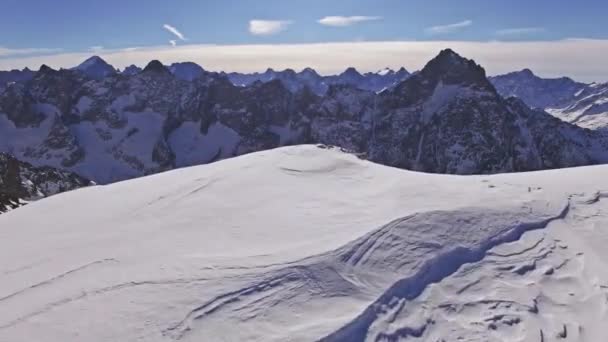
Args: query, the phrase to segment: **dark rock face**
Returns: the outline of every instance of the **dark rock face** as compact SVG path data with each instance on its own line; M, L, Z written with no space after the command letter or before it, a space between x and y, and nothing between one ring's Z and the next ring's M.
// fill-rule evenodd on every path
M73 190L82 187L92 185L90 181L73 173L65 171L61 171L50 167L35 167L28 163L24 163L5 153L0 153L0 213L16 208L30 201L53 195L62 192Z
M166 74L170 74L170 72L168 68L164 66L161 62L157 60L154 60L148 63L148 64L143 70L144 73L153 73Z
M226 75L205 72L190 80L175 76L159 62L152 61L141 74L114 74L97 81L70 71L41 71L27 83L11 85L0 97L0 135L15 137L7 141L0 140L0 151L12 152L20 159L39 165L48 165L76 172L99 183L111 182L185 166L207 163L251 152L292 144L316 143L339 146L362 155L375 162L403 168L435 173L477 174L534 170L594 164L608 161L607 139L604 135L563 122L542 111L532 110L519 100L502 98L486 77L482 67L450 50L445 50L418 72L397 85L380 93L342 84L330 84L322 96L306 85L294 91L280 79L255 82L245 87L235 86ZM304 70L308 77L316 78L313 70Z

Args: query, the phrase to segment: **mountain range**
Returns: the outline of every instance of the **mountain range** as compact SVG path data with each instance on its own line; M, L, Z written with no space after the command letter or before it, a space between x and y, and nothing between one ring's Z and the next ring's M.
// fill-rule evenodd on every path
M151 61L142 71L132 66L121 73L97 56L72 69L55 70L43 65L29 80L8 83L0 94L0 150L37 166L50 166L75 173L99 183L108 183L185 166L208 163L221 159L280 146L308 143L336 145L377 163L413 170L436 173L476 174L536 170L603 163L608 161L608 138L600 131L591 131L553 117L541 109L531 109L525 101L535 97L508 98L499 78L488 79L482 66L448 49L443 51L421 70L410 75L404 70L361 75L352 68L334 78L323 92L296 81L321 77L310 68L298 73L290 72L256 74L257 80L235 85L235 75L208 72L193 63L178 63L168 67L157 61ZM369 89L376 76L393 81L382 92ZM561 103L566 94L551 101L547 100L542 105ZM563 81L566 93L576 86ZM583 96L586 92L577 90L574 96Z
M532 70L524 69L524 70L490 78L490 80L502 96L507 97L513 96L519 98L531 107L542 109L562 120L586 128L597 130L605 130L608 126L608 83L601 84L595 83L587 84L578 82L566 77L551 79L541 78L533 74Z

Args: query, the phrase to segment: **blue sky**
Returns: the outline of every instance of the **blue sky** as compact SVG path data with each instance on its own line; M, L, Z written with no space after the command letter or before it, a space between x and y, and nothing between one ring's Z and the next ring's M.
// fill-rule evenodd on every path
M605 16L608 11L608 2L597 0L564 1L560 0L435 0L216 0L103 0L0 0L0 30L5 33L0 38L0 66L17 66L41 61L31 56L94 52L103 55L126 49L160 47L168 48L212 44L230 46L296 44L302 46L313 43L336 42L420 41L425 42L513 42L560 41L572 38L608 40ZM124 63L115 58L120 65L130 61L124 58Z
M3 9L0 13L0 30L5 33L0 40L2 46L13 48L41 47L80 50L93 46L113 48L164 44L173 37L162 29L162 24L171 24L187 37L189 43L241 44L246 43L300 43L334 41L373 40L432 40L443 39L466 40L518 39L608 38L608 31L605 24L608 2L587 0L580 1L530 0L491 1L483 0L448 0L440 1L418 0L247 0L101 0L1 0ZM286 30L275 35L255 36L248 31L248 22L253 19L292 21ZM381 16L381 19L341 28L323 26L316 21L327 16ZM459 23L467 20L472 22L470 26L448 33L431 35L425 30L429 27ZM509 35L498 35L498 31L536 27L537 30Z

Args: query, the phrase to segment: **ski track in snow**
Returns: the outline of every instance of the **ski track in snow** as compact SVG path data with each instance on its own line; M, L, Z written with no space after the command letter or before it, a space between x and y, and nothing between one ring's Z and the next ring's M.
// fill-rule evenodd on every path
M606 166L508 175L467 177L427 175L374 165L338 151L299 146L252 154L202 167L180 170L113 185L79 190L36 202L0 217L0 241L12 241L0 250L0 308L0 340L93 341L121 340L164 341L402 341L406 340L526 341L553 340L596 341L608 333L601 323L608 318L608 276L605 250L608 207L603 176ZM65 216L70 205L100 199L102 195L123 199L117 203L104 202L104 213L82 206L83 212ZM30 218L33 212L58 221L42 227ZM23 249L32 238L39 253ZM41 242L35 234L54 234Z

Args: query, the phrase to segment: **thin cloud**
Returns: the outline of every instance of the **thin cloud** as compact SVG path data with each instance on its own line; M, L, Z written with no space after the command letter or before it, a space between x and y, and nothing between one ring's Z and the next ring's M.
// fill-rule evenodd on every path
M258 19L249 21L249 32L254 35L263 36L273 35L286 30L288 26L292 24L293 22L289 20L256 20Z
M174 35L180 40L185 41L186 39L184 35L175 27L168 24L164 24L163 27L166 30Z
M434 26L430 27L425 30L427 34L445 34L455 32L471 26L474 22L471 20L465 20L460 22L451 24Z
M522 28L515 28L503 29L496 31L496 35L501 36L521 36L540 33L546 32L546 29L542 27L524 27Z
M327 16L317 21L318 23L326 26L339 27L345 27L353 25L358 23L370 21L382 20L383 18L379 16Z
M97 52L105 50L103 46L91 46L90 48L89 46L89 51L93 52Z
M177 45L177 41L175 40L169 40L170 45L174 47L178 46Z
M0 46L0 57L18 56L27 55L37 55L55 53L62 51L62 49L44 48L29 48L15 49L7 48Z

